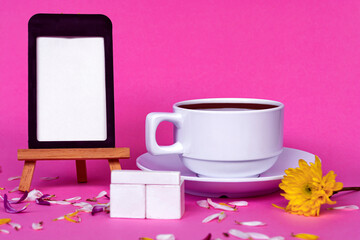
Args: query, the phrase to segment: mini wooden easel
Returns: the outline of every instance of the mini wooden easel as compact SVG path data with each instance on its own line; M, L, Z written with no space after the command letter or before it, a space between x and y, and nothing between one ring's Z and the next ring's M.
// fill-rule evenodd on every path
M82 183L87 182L86 164L86 160L103 159L107 159L109 163L110 170L121 170L121 166L118 159L130 158L130 152L129 148L68 148L66 149L18 149L18 161L25 161L23 170L19 186L19 191L29 191L31 184L36 163L36 161L41 160L76 160L76 164L77 178L78 183Z

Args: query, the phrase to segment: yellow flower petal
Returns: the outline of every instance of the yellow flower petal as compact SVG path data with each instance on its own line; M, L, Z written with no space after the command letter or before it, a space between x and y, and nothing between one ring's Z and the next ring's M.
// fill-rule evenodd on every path
M2 218L4 219L0 219L0 225L6 224L12 221L11 220L10 218Z
M70 222L76 223L80 223L81 221L80 217L76 216L76 219L69 217L71 216L65 215L64 214L64 219Z
M273 207L285 210L285 208L277 205L276 204L272 204Z
M292 237L294 237L302 239L311 240L315 240L319 239L319 236L311 234L303 233L293 234L292 232Z

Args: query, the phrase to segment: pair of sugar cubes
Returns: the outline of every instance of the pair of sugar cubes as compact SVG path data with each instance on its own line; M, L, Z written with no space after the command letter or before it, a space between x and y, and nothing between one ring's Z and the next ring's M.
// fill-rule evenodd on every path
M185 211L184 190L184 181L181 179L180 172L172 171L153 171L149 172L136 170L113 170L111 174L110 195L110 217L117 218L140 218L163 219L180 219Z

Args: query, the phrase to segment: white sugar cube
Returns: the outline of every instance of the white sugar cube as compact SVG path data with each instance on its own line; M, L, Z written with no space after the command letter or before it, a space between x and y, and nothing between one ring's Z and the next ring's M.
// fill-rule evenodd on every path
M159 219L180 219L185 211L184 190L184 180L178 185L146 185L146 218Z
M174 171L153 171L149 172L136 170L113 170L111 174L111 183L116 183L123 184L121 183L130 184L175 184L179 185L181 180L180 176L180 172Z
M117 218L145 218L145 207L146 203L145 185L139 184L110 184L110 217Z

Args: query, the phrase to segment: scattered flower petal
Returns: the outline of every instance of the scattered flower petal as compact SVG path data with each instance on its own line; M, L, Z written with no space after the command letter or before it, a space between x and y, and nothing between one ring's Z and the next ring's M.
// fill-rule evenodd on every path
M94 206L92 209L91 214L94 215L97 213L104 211L104 207L102 206Z
M18 186L13 189L8 192L11 193L12 193L19 190L19 186Z
M5 234L9 234L10 232L9 231L4 229L0 229L0 232Z
M228 204L233 205L238 207L241 206L248 206L248 202L246 201L233 201L235 202L231 202Z
M76 197L69 198L62 201L70 201L68 202L72 201L76 201L81 200L81 197L80 196L76 196Z
M48 181L56 180L59 179L59 176L55 176L57 177L41 177L41 180Z
M26 199L28 195L28 193L26 190L20 198L15 198L8 202L12 204L16 204L20 203Z
M175 240L175 236L172 234L160 234L156 236L156 240Z
M253 221L241 222L235 221L236 224L248 226L263 226L267 224L260 221Z
M73 203L73 206L78 207L82 207L77 210L79 212L90 212L88 213L92 212L93 207L94 206L89 203L85 202L80 202L78 203Z
M285 240L285 238L281 236L276 236L269 239L270 240Z
M1 187L0 186L0 190L5 190L5 188Z
M302 239L311 240L315 240L319 238L317 235L309 234L305 233L301 233L297 234L292 233L292 237L294 237Z
M110 205L110 203L106 203L108 204L95 204L92 209L92 215L94 215L99 212L105 211Z
M81 218L77 215L74 216L64 215L64 219L70 222L76 223L80 223L81 222Z
M209 209L210 207L210 206L207 200L200 200L196 202L198 206Z
M61 216L55 219L53 219L53 221L64 220L71 221L69 222L77 223L81 222L81 219L78 215L79 212L77 211L70 213L63 216Z
M86 201L94 202L98 201L96 200L107 195L107 192L105 191L101 191L97 196L92 198L86 199Z
M2 218L4 219L0 219L0 225L6 224L12 221L11 220L10 218Z
M103 197L108 193L106 191L102 191L94 198L99 198Z
M12 222L7 223L17 231L21 229L22 226L20 224Z
M229 205L229 204L221 202L220 201L219 205L226 206L231 208L235 208L234 207Z
M6 212L11 213L19 213L25 210L26 210L26 209L29 204L28 204L19 210L14 209L11 205L8 200L7 194L4 194L4 207Z
M251 232L247 232L247 233L251 238L256 239L269 239L270 237L266 235L261 233Z
M87 212L91 213L93 209L93 205L90 204L86 202L80 202L78 203L73 203L73 206L80 207L82 207L76 211L83 212Z
M219 204L214 202L209 198L207 200L209 204L210 205L216 209L219 209L229 211L236 211L236 208L235 208L228 206Z
M50 202L48 200L52 198L53 196L54 198L54 195L44 194L46 195L42 195L41 197L35 199L35 202L40 205L45 205L50 206Z
M220 217L221 213L217 213L213 214L209 216L204 219L203 219L202 223L207 223L215 219Z
M43 228L43 222L42 221L38 223L32 223L32 229L35 230L42 230Z
M243 239L248 239L251 237L246 233L236 229L230 229L229 232L230 235Z
M49 201L42 200L44 199L42 198L38 198L35 200L36 204L40 205L44 205L49 206L51 205Z
M21 176L15 176L14 177L10 177L9 176L8 181L18 180L21 179Z
M34 189L33 190L29 192L27 198L26 197L25 201L34 201L38 198L42 197L43 195L43 193L38 190Z
M218 218L218 222L221 222L226 216L225 212L220 212L220 216Z
M278 208L284 210L285 210L285 208L277 205L276 204L272 204L273 207Z
M48 202L52 204L65 205L71 205L71 202L63 201L57 201L49 200Z
M64 216L61 216L55 219L53 219L53 221L64 220L65 219Z
M346 206L342 206L327 208L330 210L357 210L360 208L356 205L348 205Z

